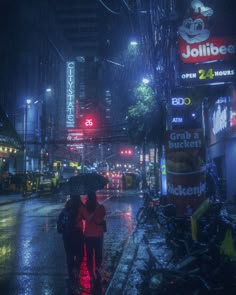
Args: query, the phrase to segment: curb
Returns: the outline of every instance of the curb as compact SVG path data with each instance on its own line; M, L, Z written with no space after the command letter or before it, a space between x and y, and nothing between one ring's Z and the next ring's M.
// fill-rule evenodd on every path
M19 199L9 200L4 202L0 202L0 206L2 206L18 202L20 202L35 198L39 196L39 195L34 193L26 197L21 196L23 197Z
M128 278L128 276L132 267L134 261L136 257L138 249L139 246L133 241L133 234L131 234L124 250L114 273L107 289L105 293L105 295L121 295L125 288Z

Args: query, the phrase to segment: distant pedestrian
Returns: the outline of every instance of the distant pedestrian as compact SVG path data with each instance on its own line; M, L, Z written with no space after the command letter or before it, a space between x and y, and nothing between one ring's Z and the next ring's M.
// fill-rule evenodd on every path
M97 202L97 197L95 192L91 192L87 194L87 199L84 207L81 207L78 213L78 225L82 217L85 221L85 232L84 230L85 241L87 260L87 266L90 276L92 282L94 278L101 279L101 268L103 257L103 237L106 230L104 227L104 222L105 222L104 218L106 214L105 207ZM95 264L95 270L93 269Z
M61 212L58 217L57 224L57 228L58 232L62 234L63 242L66 255L66 259L68 271L69 279L72 288L75 289L79 283L79 278L80 268L83 260L84 254L84 239L82 225L82 220L78 221L77 215L78 209L84 206L81 200L79 195L72 195L69 200L65 203L65 207Z

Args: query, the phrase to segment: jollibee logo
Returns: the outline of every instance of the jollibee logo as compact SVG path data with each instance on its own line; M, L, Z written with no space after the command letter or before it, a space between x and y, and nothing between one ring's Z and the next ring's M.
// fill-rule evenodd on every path
M236 56L236 37L210 37L210 32L208 24L210 18L214 13L213 9L204 5L202 1L196 0L191 1L191 15L189 15L183 20L182 24L179 28L179 32L180 38L179 43L179 47L181 54L181 58L184 63L191 63L204 62L213 60L217 60L230 59Z
M213 15L213 10L210 8L204 5L201 1L197 0L193 0L195 1L192 1L191 6L193 10L193 15L185 19L184 20L182 24L179 28L179 33L183 40L184 40L189 44L199 43L208 39L210 35L210 32L207 26L208 19L207 18Z

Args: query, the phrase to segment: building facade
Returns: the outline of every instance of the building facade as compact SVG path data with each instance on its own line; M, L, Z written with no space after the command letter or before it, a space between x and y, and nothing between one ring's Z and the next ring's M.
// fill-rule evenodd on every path
M205 169L210 167L217 175L221 184L221 189L219 197L223 200L227 197L230 200L235 200L236 188L234 180L233 169L235 161L235 144L234 139L235 135L234 120L236 71L235 62L236 54L235 47L236 29L234 20L234 13L235 3L232 1L227 1L223 10L221 1L192 1L189 3L185 2L186 15L183 10L178 22L176 45L176 70L177 68L176 82L171 92L169 99L169 115L168 119L169 129L180 135L178 144L183 144L187 140L184 136L180 139L184 131L191 133L200 130L203 136L201 140L201 148L204 148L205 154L202 159ZM203 179L199 178L199 185L204 182ZM181 160L186 164L186 159ZM209 173L206 169L204 173ZM188 186L192 186L190 181ZM176 195L179 191L175 190Z

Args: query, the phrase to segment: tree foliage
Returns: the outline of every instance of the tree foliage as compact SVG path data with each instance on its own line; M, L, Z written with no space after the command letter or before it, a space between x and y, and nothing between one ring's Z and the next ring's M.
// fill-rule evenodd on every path
M154 90L147 84L143 83L134 89L134 96L136 103L130 106L128 110L128 115L127 119L128 123L128 130L129 136L131 140L134 144L140 144L144 142L144 141L149 142L156 143L160 140L162 121L161 123L162 113L160 107L158 104Z

